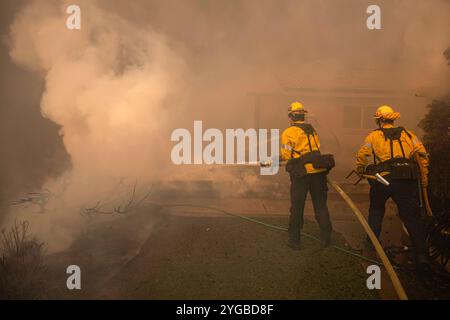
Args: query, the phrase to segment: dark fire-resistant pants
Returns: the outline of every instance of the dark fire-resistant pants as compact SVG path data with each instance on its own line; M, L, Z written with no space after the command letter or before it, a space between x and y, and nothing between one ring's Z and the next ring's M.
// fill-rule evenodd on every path
M291 202L289 228L289 232L290 240L296 242L300 241L300 233L304 223L304 210L307 193L310 192L313 204L316 220L318 223L322 234L329 234L332 228L327 205L327 195L328 189L326 175L325 173L317 173L313 174L308 174L300 178L291 176L291 186L290 190Z
M370 193L369 224L376 236L379 237L381 232L383 219L385 212L385 202L391 197L398 207L399 215L407 230L410 236L413 252L417 258L417 255L426 256L426 234L424 222L421 218L419 203L419 189L417 180L390 180L390 186L385 186L377 182L370 181Z

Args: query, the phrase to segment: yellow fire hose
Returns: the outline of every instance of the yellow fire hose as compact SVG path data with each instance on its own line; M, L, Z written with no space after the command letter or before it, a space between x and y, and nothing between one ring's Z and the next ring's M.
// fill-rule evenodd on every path
M328 178L328 182L339 194L345 201L352 210L360 223L369 237L386 269L387 273L390 278L396 292L400 300L408 300L406 293L394 269L382 247L380 243L370 227L367 222L360 210L359 210L351 199L342 189L336 182Z
M425 205L426 212L429 217L433 216L431 208L429 201L427 187L420 183L422 190L419 190L419 192L422 192L423 200L423 201ZM424 170L425 170L421 161L420 160L420 155L417 151L414 155L415 160L418 165L419 169L420 177L423 178L425 174Z

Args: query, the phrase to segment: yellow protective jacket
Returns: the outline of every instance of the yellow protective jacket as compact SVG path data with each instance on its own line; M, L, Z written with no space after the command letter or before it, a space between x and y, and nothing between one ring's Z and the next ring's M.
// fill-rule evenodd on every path
M379 163L391 159L391 153L390 140L385 138L383 132L379 130L375 130L366 137L364 145L358 151L356 159L356 164L357 168L365 168L369 163L369 157L373 163ZM402 144L403 150L407 159L414 160L414 153L419 153L419 159L424 170L425 177L421 179L426 179L428 175L428 168L429 162L425 147L415 134L408 130L405 130L408 132L402 131L400 136L400 140ZM403 158L403 154L399 143L397 140L393 140L393 146L392 150L394 158ZM384 125L383 128L393 128L393 125Z
M307 136L304 131L300 128L295 126L291 126L285 130L282 134L281 139L281 156L282 160L288 160L292 158L297 158L307 153L311 152L309 145ZM312 151L320 151L320 145L319 138L315 132L310 138L311 146ZM308 174L317 173L326 171L326 169L316 169L310 164L305 164L305 168ZM302 121L298 121L294 123L305 123Z

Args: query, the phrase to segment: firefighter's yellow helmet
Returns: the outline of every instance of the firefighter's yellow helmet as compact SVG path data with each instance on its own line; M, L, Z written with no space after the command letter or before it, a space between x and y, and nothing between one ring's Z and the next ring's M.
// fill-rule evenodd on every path
M299 102L294 102L289 106L288 111L289 114L296 113L307 113L307 111L305 109L303 104Z
M375 119L395 120L396 120L400 118L400 114L399 112L395 112L393 108L387 105L381 105L377 110L374 116Z

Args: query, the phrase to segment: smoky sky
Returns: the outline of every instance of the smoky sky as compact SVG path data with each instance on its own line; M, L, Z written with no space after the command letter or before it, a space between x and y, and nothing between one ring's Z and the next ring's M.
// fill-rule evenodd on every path
M21 192L40 188L45 178L49 176L55 176L71 165L62 142L58 134L59 126L49 120L42 117L40 109L40 98L44 89L44 83L42 78L25 70L11 61L5 39L9 31L9 27L12 22L17 11L24 5L26 1L1 1L0 6L0 36L2 40L0 47L0 142L2 148L2 156L0 162L0 220L2 219L10 201Z

